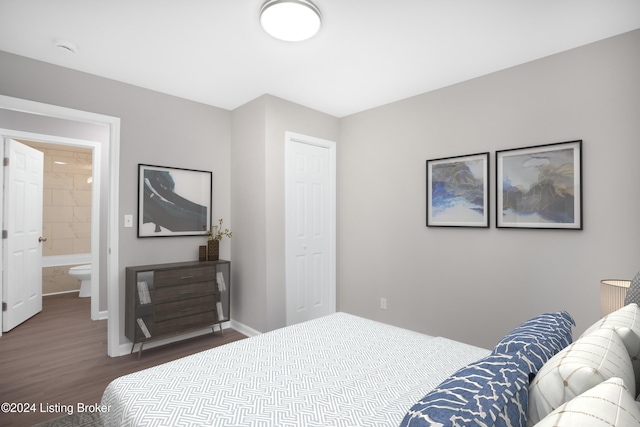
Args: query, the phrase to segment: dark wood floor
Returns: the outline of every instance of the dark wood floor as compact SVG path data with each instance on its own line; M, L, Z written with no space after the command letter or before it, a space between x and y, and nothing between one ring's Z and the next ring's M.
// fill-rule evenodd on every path
M99 403L105 387L116 377L240 339L246 336L227 328L223 334L210 334L160 347L145 350L138 361L136 354L113 358L107 357L107 321L90 321L90 298L80 298L75 294L64 294L43 298L43 311L16 328L0 336L0 404L5 402L35 405L37 411L30 413L0 413L0 425L6 427L12 426L23 427L58 417L65 414L41 411L41 405L71 405L75 408L78 403L90 404Z

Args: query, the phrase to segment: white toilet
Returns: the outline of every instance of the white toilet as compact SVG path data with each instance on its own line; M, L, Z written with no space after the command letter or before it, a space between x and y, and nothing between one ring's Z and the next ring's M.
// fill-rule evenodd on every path
M81 265L70 268L69 273L72 277L80 280L81 282L79 297L91 297L91 276L92 268L91 264L84 264L86 265Z

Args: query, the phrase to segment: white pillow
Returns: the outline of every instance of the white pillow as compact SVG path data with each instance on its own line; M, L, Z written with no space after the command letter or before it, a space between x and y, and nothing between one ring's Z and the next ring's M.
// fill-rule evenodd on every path
M539 371L529 387L529 400L527 425L532 426L560 406L604 381L614 377L620 377L628 389L635 397L635 381L633 369L629 355L621 339L615 331L610 329L601 329L581 338L552 357Z
M640 410L630 393L626 388L622 379L618 378L612 378L596 386L570 401L562 405L538 423L535 427L585 427L636 426L640 425Z
M636 392L640 392L640 307L635 303L627 305L616 311L604 317L592 325L580 336L583 337L598 329L614 329L620 335L631 358L635 373Z

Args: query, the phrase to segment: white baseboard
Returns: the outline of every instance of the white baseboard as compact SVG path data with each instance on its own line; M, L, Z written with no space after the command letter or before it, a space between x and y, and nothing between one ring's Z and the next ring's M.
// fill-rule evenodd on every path
M79 293L80 290L78 289L76 290L70 290L66 291L54 292L50 293L42 294L42 297L44 297L58 295L73 293Z
M230 323L231 323L231 328L249 337L255 336L260 334L262 333L258 331L243 324L232 319Z

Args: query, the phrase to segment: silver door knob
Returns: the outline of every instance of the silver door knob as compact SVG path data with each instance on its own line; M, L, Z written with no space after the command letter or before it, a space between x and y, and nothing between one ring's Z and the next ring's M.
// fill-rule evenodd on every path
M45 237L41 237L43 236L39 237L38 241L40 242L44 242L48 239Z

